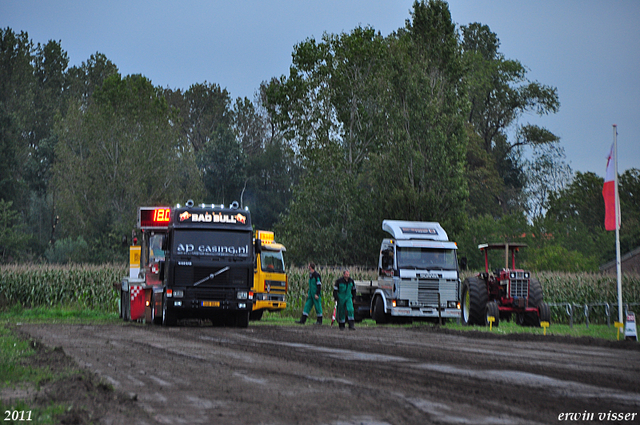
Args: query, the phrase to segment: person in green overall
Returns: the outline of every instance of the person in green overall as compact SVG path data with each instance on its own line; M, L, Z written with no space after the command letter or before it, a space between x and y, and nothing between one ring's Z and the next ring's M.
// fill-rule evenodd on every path
M309 267L310 275L308 283L309 283L309 287L308 294L301 319L297 323L301 324L305 323L312 307L315 307L317 316L317 320L316 325L322 325L322 313L321 290L321 276L315 269L315 264L310 262Z
M350 274L348 270L345 270L342 277L337 280L334 285L333 296L337 303L338 324L340 330L345 330L345 316L348 321L350 330L355 330L354 321L354 314L353 299L356 294L355 281L350 278Z

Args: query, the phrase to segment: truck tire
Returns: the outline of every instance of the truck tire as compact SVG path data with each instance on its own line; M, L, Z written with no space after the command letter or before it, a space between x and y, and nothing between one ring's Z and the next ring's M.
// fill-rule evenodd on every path
M538 308L543 301L543 294L540 282L536 278L531 278L529 285L529 293L528 306L531 307ZM540 323L541 319L538 312L528 312L524 314L523 326L540 327Z
M461 304L462 314L462 325L478 325L482 326L487 324L486 319L486 312L488 297L486 286L483 280L477 277L466 278L463 284Z
M490 326L489 317L493 316L494 318L493 327L498 327L500 322L500 316L499 307L497 302L493 301L487 303L486 310L485 321L485 325Z
M236 313L236 319L235 323L236 327L241 328L247 328L249 324L249 317L250 313L248 312L240 311Z
M162 311L162 325L165 326L174 326L178 323L174 315L168 310L167 305L167 301L166 296L167 295L163 296Z
M255 311L251 311L250 314L249 319L252 321L260 321L263 315L264 310L253 310Z
M152 319L151 322L155 325L161 325L162 323L162 316L157 314L156 313L155 299L155 295L152 295L151 302L151 315Z
M388 319L387 315L384 311L384 303L381 296L377 296L374 303L373 314L373 318L376 322L376 324L384 324L388 323Z

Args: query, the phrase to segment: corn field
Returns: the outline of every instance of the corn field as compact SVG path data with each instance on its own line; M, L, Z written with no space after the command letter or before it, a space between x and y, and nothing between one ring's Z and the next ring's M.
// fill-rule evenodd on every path
M42 265L0 265L0 308L19 304L25 307L60 306L95 309L114 313L118 312L118 296L112 284L119 281L129 272L126 264L105 264L100 266L88 265L50 266ZM606 323L605 308L596 304L610 303L611 321L617 320L617 284L615 275L608 275L597 273L564 273L543 272L535 274L543 288L545 301L550 304L563 304L551 307L553 323L568 323L565 304L570 303L574 306L574 323L584 323L585 318L580 307L586 304L592 305L589 318L590 323ZM287 296L287 307L281 314L285 316L300 317L307 296L309 272L307 268L292 267L288 269L289 283L289 292ZM333 310L332 288L334 283L342 274L344 268L328 266L318 266L317 271L321 274L323 311L325 317L329 318ZM622 279L623 303L630 304L630 310L640 310L640 274L625 274ZM372 280L377 278L377 271L360 267L350 267L351 277L356 280ZM462 279L476 274L472 272L463 272Z
M119 296L113 287L113 283L121 281L128 271L128 265L123 265L107 264L103 265L69 265L65 266L43 265L0 265L0 307L4 307L19 304L25 307L61 306L93 309L108 312L117 312Z

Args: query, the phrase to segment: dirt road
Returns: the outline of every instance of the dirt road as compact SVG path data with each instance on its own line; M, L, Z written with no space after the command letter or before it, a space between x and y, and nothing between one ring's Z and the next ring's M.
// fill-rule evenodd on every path
M134 324L110 325L26 325L17 328L48 347L60 347L82 367L94 372L109 383L141 412L133 423L192 424L429 424L550 424L569 418L562 414L580 414L585 423L611 423L612 414L625 423L640 423L640 350L633 344L600 344L550 337L526 337L496 338L482 334L445 332L428 326L408 328L386 327L361 327L354 331L338 331L337 327L252 325L245 329L197 326L167 328ZM118 423L121 417L105 414L101 423Z

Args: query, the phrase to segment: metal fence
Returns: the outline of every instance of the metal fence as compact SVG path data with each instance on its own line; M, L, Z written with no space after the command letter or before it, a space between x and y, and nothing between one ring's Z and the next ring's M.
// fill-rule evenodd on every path
M597 320L604 317L608 326L611 327L611 320L612 310L617 311L618 307L617 304L611 306L610 303L604 302L581 304L567 302L565 303L547 303L552 309L552 313L555 313L555 321L552 316L552 321L561 322L568 319L571 329L574 323L574 319L583 318L588 329L590 321L590 316ZM638 306L640 303L626 303L623 305L624 311L624 316L626 316L630 306ZM563 307L566 316L561 314ZM617 317L616 313L613 318Z

